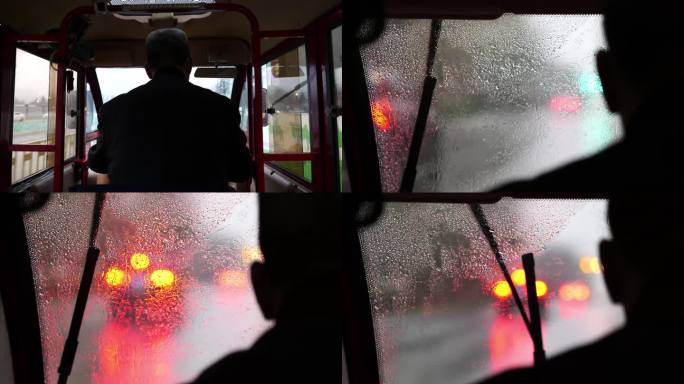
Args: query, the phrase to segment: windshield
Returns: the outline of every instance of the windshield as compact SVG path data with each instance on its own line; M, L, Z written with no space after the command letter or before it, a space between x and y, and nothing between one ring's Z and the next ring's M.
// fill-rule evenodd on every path
M359 232L369 290L380 376L383 383L470 383L514 367L531 366L533 361L533 345L490 247L468 205L440 203L388 203L380 220ZM622 309L611 303L603 282L597 257L599 239L610 237L605 217L607 203L601 201L524 200L504 199L497 203L482 206L522 299L526 301L521 255L534 252L545 350L550 357L595 339L613 330L624 322Z
M97 68L96 71L102 94L103 102L107 102L117 96L128 92L137 87L145 84L150 80L144 68ZM198 78L194 76L198 67L194 67L190 76L190 82L201 87L208 89L226 97L230 97L232 92L233 82L232 78L221 79L217 78Z
M172 383L192 380L207 366L227 353L249 347L271 323L263 318L253 293L249 276L251 262L261 259L257 236L257 195L199 194L107 194L96 244L101 251L87 305L70 383ZM56 382L57 370L84 266L94 196L90 194L53 194L45 207L24 217L37 296L46 382Z
M494 20L443 20L433 71L437 82L418 163L415 191L446 192L483 192L515 179L533 177L574 160L594 154L621 139L622 131L619 120L606 109L595 63L595 52L605 47L601 16L514 15L506 14ZM430 19L390 19L379 39L361 48L368 86L384 191L398 191L417 115L427 59L430 31Z
M102 93L103 104L122 94L124 94L140 86L145 84L150 80L144 68L96 68L99 85ZM196 85L210 90L219 94L230 98L232 92L234 79L230 78L225 79L211 78L196 78L195 73L198 67L194 67L190 77L190 82ZM93 131L97 129L98 121L97 113L87 115L88 119L86 123L89 130ZM246 90L243 90L243 94L246 94ZM90 92L88 102L90 104Z

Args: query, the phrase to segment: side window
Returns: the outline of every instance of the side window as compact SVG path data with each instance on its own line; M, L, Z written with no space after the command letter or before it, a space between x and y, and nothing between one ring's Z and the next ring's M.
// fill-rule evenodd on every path
M306 61L306 47L302 45L263 65L262 70L263 87L265 108L263 134L263 153L310 153L311 147L308 84ZM279 161L272 164L308 182L312 182L312 170L310 161Z
M65 130L64 153L64 159L67 160L73 158L76 154L76 134L78 118L77 119L78 104L78 93L79 91L76 79L77 77L77 73L73 71L66 71L71 74L66 78L68 79L72 76L73 80L72 84L67 84L67 89L65 92Z
M249 140L249 121L250 115L249 117L248 98L248 89L247 91L248 83L246 79L243 85L239 106L239 108L241 119L241 128L248 138Z
M86 128L86 132L95 132L98 128L98 120L97 111L91 89L89 83L86 86L86 104L85 108L86 118L85 124Z
M55 143L55 133L56 71L52 69L48 61L21 49L16 49L15 91L14 96L12 143L17 144L45 145ZM45 152L13 152L11 177L12 183L16 183L50 167L54 165L54 154Z

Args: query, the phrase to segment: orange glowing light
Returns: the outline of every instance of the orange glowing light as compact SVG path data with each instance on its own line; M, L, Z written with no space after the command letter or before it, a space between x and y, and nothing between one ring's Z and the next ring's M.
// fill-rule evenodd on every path
M526 282L525 273L523 269L517 269L512 272L511 277L514 284L518 286L522 286L526 284Z
M242 271L230 270L224 270L219 273L218 277L218 281L219 285L226 287L241 288L246 287L248 283L246 274Z
M373 122L377 130L382 132L386 132L390 130L392 125L391 117L392 111L388 98L384 98L379 101L371 103L371 114Z
M110 286L114 287L122 285L124 282L126 277L125 272L120 269L116 267L112 267L107 270L104 276L105 282Z
M597 274L601 273L601 265L598 257L592 256L594 257L589 257L585 256L580 258L579 266L581 271L586 274Z
M142 253L135 253L131 256L130 263L134 270L143 270L147 268L149 266L150 262L148 256Z
M250 264L257 261L263 261L263 257L261 251L259 247L243 247L241 251L241 255L242 261L246 264Z
M511 295L512 293L511 289L507 282L502 280L496 282L493 286L492 291L494 295L498 298L505 298Z
M559 296L561 300L566 301L585 301L589 299L590 295L590 289L585 283L581 282L570 282L562 285L559 289Z
M548 291L548 287L546 283L545 282L541 280L536 280L535 283L537 293L537 297L542 297L546 295Z
M157 269L151 273L150 277L150 281L152 282L155 287L161 288L168 287L173 285L175 281L175 277L173 273L169 270L165 269Z

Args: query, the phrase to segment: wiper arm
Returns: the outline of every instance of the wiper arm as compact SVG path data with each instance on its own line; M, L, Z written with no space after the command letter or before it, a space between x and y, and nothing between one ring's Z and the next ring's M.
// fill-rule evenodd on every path
M78 344L78 338L87 302L88 296L100 251L94 244L98 233L105 196L104 193L96 193L90 231L89 246L86 258L84 269L68 334L63 351L58 371L59 375L58 384L66 384L72 369L75 356Z
M495 255L496 260L512 293L516 305L519 311L534 345L534 361L535 367L541 367L545 361L545 354L541 329L541 323L537 293L533 254L529 253L523 255L522 259L526 280L526 287L531 320L529 319L510 275L507 269L501 252L492 230L485 216L480 204L470 204L470 207L482 232L487 239L490 246Z
M304 80L298 84L290 91L285 94L276 100L272 103L270 108L268 109L271 109L277 104L281 102L288 97L303 87L307 84L308 80Z
M400 192L405 193L409 193L413 191L416 175L416 168L425 132L428 117L436 83L436 79L432 74L438 41L440 34L442 21L439 19L433 19L431 25L431 31L428 54L428 58L424 83L414 130L406 165L401 182L400 188Z

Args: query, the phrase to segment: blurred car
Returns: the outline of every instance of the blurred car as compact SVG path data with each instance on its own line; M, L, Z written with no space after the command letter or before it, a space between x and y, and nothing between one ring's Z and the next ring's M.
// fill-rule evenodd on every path
M182 309L182 296L181 283L178 277L180 273L167 266L153 266L149 256L144 253L134 253L120 263L107 265L101 277L100 289L104 290L110 304L110 317L136 326L150 325L154 326L164 323L178 323Z
M23 122L26 118L25 114L24 114L20 112L14 112L13 116L13 120Z

